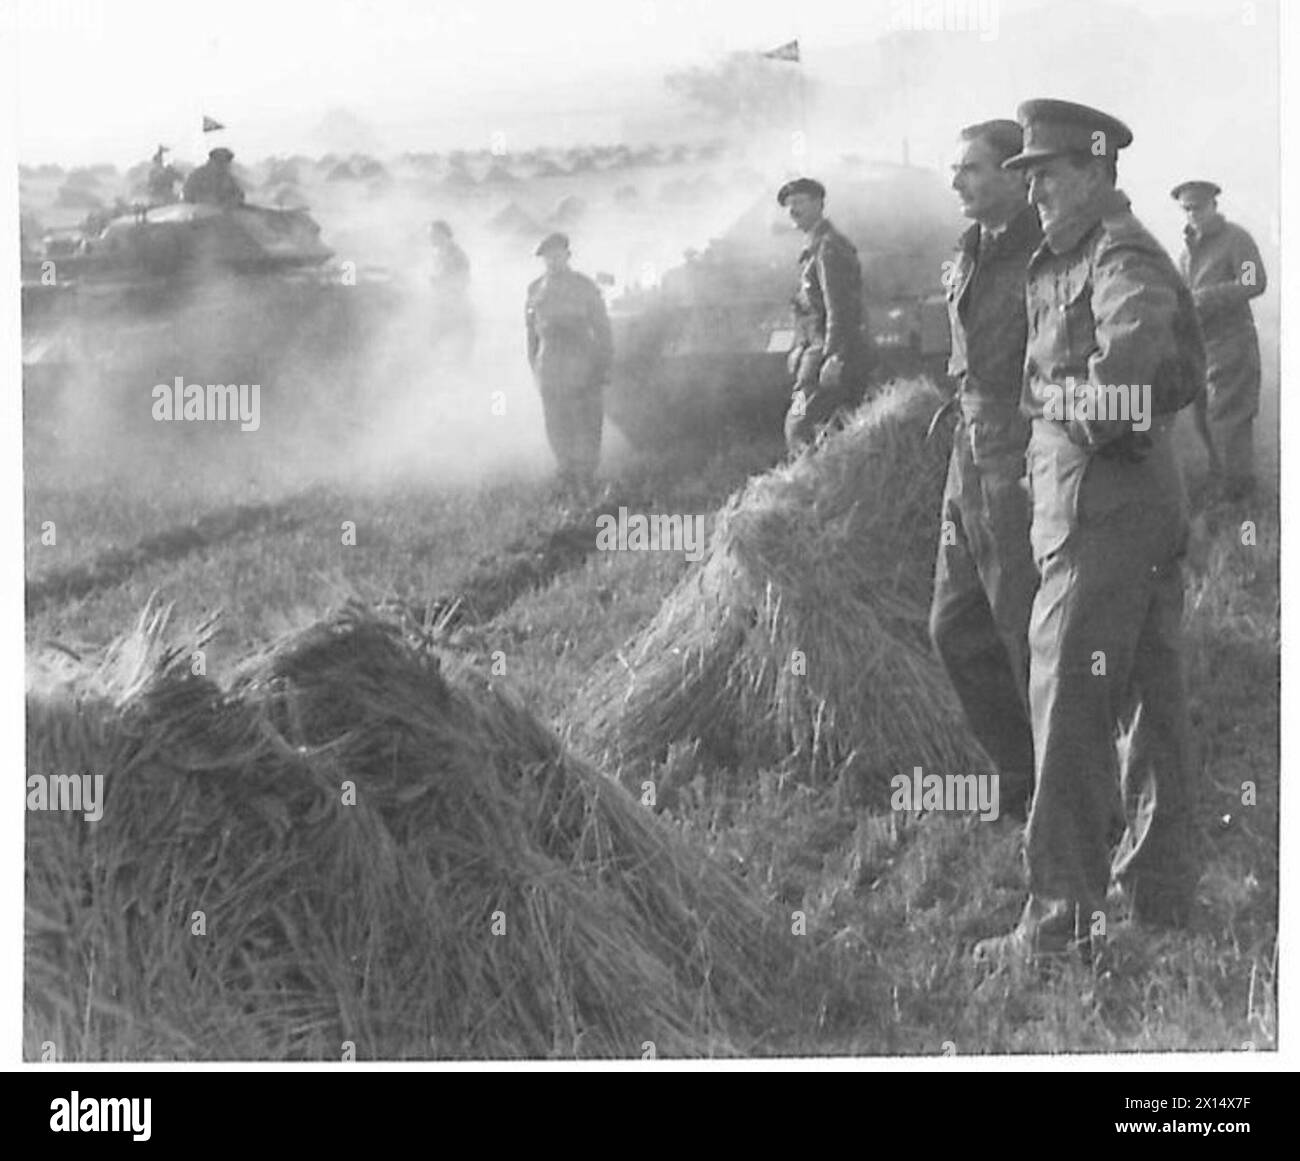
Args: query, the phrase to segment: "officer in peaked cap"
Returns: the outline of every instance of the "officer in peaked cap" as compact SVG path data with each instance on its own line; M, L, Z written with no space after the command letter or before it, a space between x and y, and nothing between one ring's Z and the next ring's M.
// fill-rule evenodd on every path
M1254 421L1259 409L1261 370L1259 342L1249 301L1265 292L1267 280L1259 250L1248 230L1224 218L1218 209L1219 184L1205 180L1187 180L1175 186L1170 195L1180 204L1186 219L1180 270L1191 291L1205 341L1207 357L1207 389L1205 398L1198 402L1197 425L1209 453L1211 473L1228 501L1244 500L1254 489Z
M1211 181L1199 179L1195 179L1181 182L1171 190L1171 197L1176 201L1182 202L1184 194L1194 195L1198 200L1218 198L1222 191L1219 185Z
M1189 921L1199 873L1195 811L1196 789L1182 660L1183 579L1181 565L1188 529L1183 486L1170 431L1177 412L1204 393L1205 351L1192 299L1171 258L1136 217L1116 184L1116 154L1133 141L1127 126L1104 112L1068 102L1038 99L1019 107L1025 147L1003 164L1028 171L1030 201L1038 209L1045 236L1026 267L1028 328L1020 407L1032 424L1025 459L1031 502L1030 543L1040 579L1029 622L1029 704L1035 756L1035 787L1025 838L1029 898L1012 932L976 945L976 958L991 961L1091 952L1117 921L1108 895L1112 878L1124 888L1132 918L1139 926L1178 927ZM1122 758L1114 742L1121 727L1133 728ZM1111 842L1121 816L1126 827L1117 851Z
M542 401L547 436L557 463L559 489L571 497L590 490L599 463L603 418L603 392L611 372L613 353L612 334L606 308L598 286L590 278L570 268L570 244L567 235L557 232L544 238L534 252L545 264L545 273L528 286L525 307L527 355Z
M1003 162L1004 168L1025 168L1039 161L1063 155L1080 155L1105 156L1113 159L1119 150L1132 144L1133 135L1127 126L1116 118L1091 107L1071 102L1053 99L1040 99L1023 102L1017 110L1017 118L1024 129L1024 145L1021 151Z
M865 393L868 360L860 263L855 246L824 217L825 187L814 179L802 177L786 182L778 191L777 200L807 240L799 258L801 279L793 301L797 338L786 362L793 379L791 400L784 426L788 450L792 456L813 443L819 430L861 403Z

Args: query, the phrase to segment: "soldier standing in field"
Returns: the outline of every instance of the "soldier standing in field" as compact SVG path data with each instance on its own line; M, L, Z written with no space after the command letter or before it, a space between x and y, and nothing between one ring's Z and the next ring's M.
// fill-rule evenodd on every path
M800 285L793 301L797 333L797 343L790 353L788 366L793 378L792 401L784 424L787 447L793 455L811 443L818 429L837 414L860 405L865 393L867 363L861 270L855 246L824 217L825 186L810 178L798 178L783 185L777 195L778 204L786 208L794 225L806 235L806 244L800 255Z
M561 486L584 488L592 483L599 460L603 414L603 388L610 375L613 351L610 325L601 293L592 280L570 268L570 241L564 233L552 233L539 244L535 253L544 260L546 272L528 286L525 315L528 358L542 399L547 436L557 462Z
M1021 151L1023 134L1017 121L993 120L962 129L951 182L972 225L960 238L957 255L946 280L952 346L948 372L958 380L958 419L945 488L929 633L973 730L997 768L1003 811L1023 819L1033 787L1034 757L1028 706L1028 623L1038 578L1029 544L1030 508L1021 482L1030 423L1019 413L1027 328L1024 286L1028 261L1043 238L1036 211L1027 201L1023 172L1002 169L1002 162Z
M1032 509L1030 538L1040 578L1029 626L1031 714L1037 781L1025 839L1030 895L1013 931L977 944L976 959L996 962L1059 954L1110 932L1107 894L1112 875L1128 890L1135 922L1178 927L1190 918L1199 871L1194 818L1195 788L1182 660L1183 556L1187 535L1186 499L1170 432L1176 413L1204 391L1204 349L1192 299L1172 260L1132 213L1128 199L1116 189L1117 153L1132 142L1132 132L1112 116L1071 102L1037 99L1019 107L1025 147L1004 166L1026 171L1045 235L1027 270L1028 331L1022 409L1033 423L1026 457ZM1133 724L1121 768L1116 750L1116 727ZM1113 825L1122 811L1128 824L1112 860ZM1135 396L1118 385L1145 392L1146 410L1135 419Z
M1201 432L1209 450L1212 473L1221 478L1226 500L1247 498L1255 487L1253 422L1259 407L1261 364L1258 338L1249 302L1266 290L1266 276L1258 248L1248 232L1220 215L1216 200L1222 189L1210 181L1185 181L1171 191L1187 217L1179 268L1192 293L1205 342L1207 361L1207 398L1198 405Z
M434 220L429 227L429 236L432 252L429 274L429 283L433 299L433 341L436 349L452 361L469 359L472 355L475 335L475 322L470 300L470 263L465 251L455 242L450 225L442 220Z

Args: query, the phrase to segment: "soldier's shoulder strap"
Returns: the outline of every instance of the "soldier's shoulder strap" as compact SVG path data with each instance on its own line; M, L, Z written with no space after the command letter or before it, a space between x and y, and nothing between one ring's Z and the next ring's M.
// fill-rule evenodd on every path
M847 254L857 255L857 248L851 240L827 220L827 228L820 240L820 244L828 250L838 250Z
M1130 209L1122 209L1109 214L1102 218L1096 237L1096 248L1102 252L1115 248L1134 248L1152 252L1166 253L1161 245Z
M1093 263L1121 260L1126 253L1139 252L1152 259L1178 282L1182 281L1176 264L1164 247L1129 209L1103 218L1099 229L1095 233L1093 245Z

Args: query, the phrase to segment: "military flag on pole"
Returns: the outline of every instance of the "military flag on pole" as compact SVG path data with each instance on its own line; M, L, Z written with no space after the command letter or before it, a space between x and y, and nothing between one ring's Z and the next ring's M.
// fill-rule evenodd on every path
M761 54L765 58L784 61L800 62L799 41L795 39Z
M226 129L223 124L205 114L202 116L202 130L204 133Z

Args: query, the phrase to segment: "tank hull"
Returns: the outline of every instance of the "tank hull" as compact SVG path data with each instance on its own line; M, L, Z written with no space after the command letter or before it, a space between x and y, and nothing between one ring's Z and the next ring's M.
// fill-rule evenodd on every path
M652 451L780 434L792 387L786 360L796 339L791 300L797 287L801 241L769 192L758 199L727 233L665 275L657 287L628 291L611 305L616 357L605 405L608 417L634 445ZM863 332L870 352L870 381L921 375L942 377L949 350L942 272L962 224L938 175L910 167L882 166L869 173L844 174L826 180L834 201L827 214L858 249L864 288Z
M332 263L314 222L303 213L250 208L231 211L176 205L145 215L119 219L70 251L37 256L25 263L22 295L24 408L29 421L55 428L72 391L80 401L93 392L101 414L128 422L147 417L156 387L176 384L259 384L265 406L287 412L288 405L330 409L357 390L368 340L387 313L390 290L381 271L358 272Z

